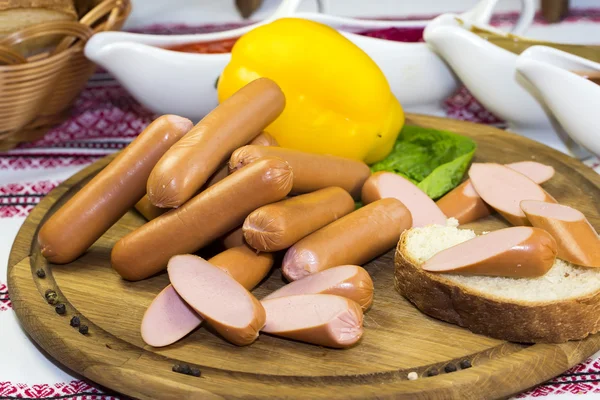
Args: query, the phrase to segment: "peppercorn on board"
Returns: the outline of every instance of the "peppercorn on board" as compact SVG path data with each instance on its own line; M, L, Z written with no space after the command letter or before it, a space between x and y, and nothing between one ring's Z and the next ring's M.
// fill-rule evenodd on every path
M253 397L258 398L286 397L341 399L375 397L466 398L498 398L508 396L552 378L600 349L600 337L597 333L584 340L556 345L521 345L488 338L425 316L398 294L393 287L393 250L366 265L375 285L375 298L371 310L365 314L365 333L359 345L343 350L330 349L265 335L248 347L233 346L203 326L175 344L164 348L153 348L144 344L140 335L140 322L144 312L156 294L169 283L165 273L139 282L125 282L110 266L110 252L114 243L126 233L145 222L133 209L105 234L83 257L67 265L48 265L41 255L35 239L41 223L108 163L112 157L108 157L87 168L59 186L38 205L23 225L11 252L8 276L14 308L24 328L39 345L61 363L95 382L130 396L143 399L196 397L209 398ZM555 191L562 191L584 210L597 210L595 200L600 194L600 178L580 163L530 140L489 127L438 118L410 115L407 124L459 132L477 141L476 161L512 162L530 158L531 151L536 155L535 160L553 166L557 173L549 184ZM252 292L259 298L284 285L279 268L275 268L269 277ZM507 226L498 216L490 216L470 226L478 232ZM598 225L598 217L591 217L592 224Z

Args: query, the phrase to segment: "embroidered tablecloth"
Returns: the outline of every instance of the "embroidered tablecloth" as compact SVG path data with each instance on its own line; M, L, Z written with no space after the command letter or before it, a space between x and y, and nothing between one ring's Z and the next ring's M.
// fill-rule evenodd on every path
M10 293L6 285L6 269L10 247L24 219L42 197L64 180L95 161L126 146L156 116L141 106L107 73L99 71L91 80L76 102L70 119L48 132L43 139L0 154L0 400L21 398L40 399L118 400L118 396L108 393L64 369L38 348L21 328L11 307ZM556 396L562 399L575 395L586 395L586 398L600 397L600 352L578 366L526 393L520 394L516 398L527 398ZM448 117L497 125L502 124L473 99L466 89L462 88L445 102ZM180 33L224 29L220 27L153 26L144 31L157 33ZM567 24L582 21L600 21L600 10L575 10L567 20ZM600 162L594 157L585 163L600 173ZM497 23L514 21L514 13L496 18Z

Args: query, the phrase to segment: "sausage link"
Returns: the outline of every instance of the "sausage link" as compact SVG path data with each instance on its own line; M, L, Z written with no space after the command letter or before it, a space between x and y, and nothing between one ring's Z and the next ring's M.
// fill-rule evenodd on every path
M203 119L160 159L150 175L147 185L147 192L152 203L157 207L166 208L179 207L196 194L211 176L229 157L234 150L247 143L260 134L262 130L277 118L285 107L285 98L280 88L272 81L266 78L260 78L248 84L222 103Z
M152 204L147 194L135 205L136 210L148 221L153 219L167 212L171 208L160 208ZM223 179L228 176L229 171L228 164L226 163L212 175L205 184L205 188L212 186ZM265 132L264 131L249 143L264 146L278 146L277 141L272 136ZM242 241L238 244L241 245Z
M386 198L374 202L347 215L302 239L287 251L283 261L282 271L287 280L294 281L316 272L325 270L335 266L350 264L355 265L361 265L390 249L396 245L402 232L412 226L412 218L410 212L400 201L394 198Z
M256 210L247 217L243 226L244 237L247 243L258 251L273 252L286 249L304 237L354 210L355 204L351 196L344 190L338 187L331 187L264 206Z
M40 229L38 239L42 254L48 261L59 264L69 263L81 255L132 207L144 196L146 182L154 165L170 147L191 129L192 123L187 119L172 115L165 115L155 120L108 165L60 208Z
M130 280L138 280L146 278L164 269L172 255L192 253L205 246L215 239L240 225L249 213L259 207L279 200L285 197L291 189L293 177L291 168L285 161L274 158L265 158L224 179L201 193L179 208L170 211L151 221L125 236L116 243L111 254L111 262L114 269L124 278Z
M365 163L350 159L334 156L309 153L291 149L276 147L253 146L249 145L237 149L231 156L229 167L232 172L262 157L272 156L286 160L291 166L294 172L294 182L292 193L299 194L312 192L324 188L337 186L349 192L355 199L359 199L362 187L364 183L370 175L370 169Z

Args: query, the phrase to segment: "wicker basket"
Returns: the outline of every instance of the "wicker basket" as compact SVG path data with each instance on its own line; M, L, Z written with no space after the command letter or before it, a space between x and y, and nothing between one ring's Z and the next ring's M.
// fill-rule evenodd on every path
M103 0L78 21L67 21L43 23L20 30L9 35L0 40L0 124L0 150L8 150L23 142L29 142L41 138L48 129L64 121L68 115L70 107L95 70L95 65L84 57L83 49L88 39L96 32L121 29L131 9L130 0ZM39 38L45 36L64 37L52 50L26 58L17 49L18 45L28 40Z

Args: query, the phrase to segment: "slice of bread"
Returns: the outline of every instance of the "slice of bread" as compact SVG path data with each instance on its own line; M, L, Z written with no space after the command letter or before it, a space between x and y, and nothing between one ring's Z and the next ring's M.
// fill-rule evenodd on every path
M8 0L0 2L0 38L19 30L42 23L57 21L75 21L78 17L73 0ZM26 56L53 45L63 37L49 36L45 36L26 41L17 46L17 49Z
M560 343L584 338L600 330L600 268L579 267L558 259L546 275L535 278L513 278L478 276L467 276L430 273L421 269L420 265L436 253L440 251L475 237L475 231L464 229L457 229L457 220L451 219L447 226L430 226L406 230L400 238L395 257L395 288L425 314L469 329L473 332L504 340L526 343Z

